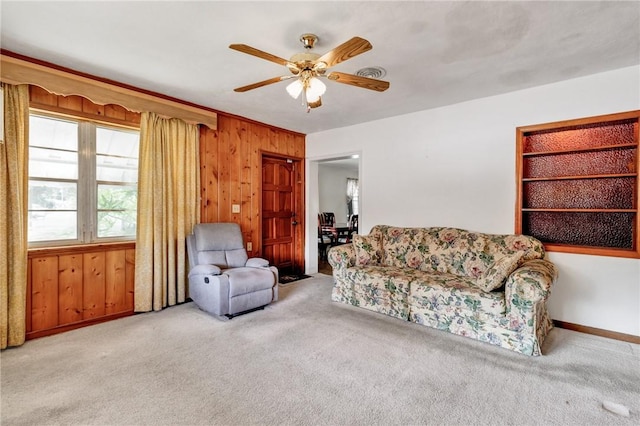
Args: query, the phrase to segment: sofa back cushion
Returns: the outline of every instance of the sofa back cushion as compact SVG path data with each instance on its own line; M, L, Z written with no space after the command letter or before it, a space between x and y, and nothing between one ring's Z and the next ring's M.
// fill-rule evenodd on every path
M505 282L506 278L521 265L524 252L517 253L500 257L490 265L483 275L476 280L476 286L484 291L489 292L501 288Z
M370 235L381 235L382 253L381 264L399 267L409 267L425 271L435 271L470 277L477 279L483 276L494 263L502 257L522 253L521 262L544 257L544 249L542 244L534 238L522 235L495 235L472 232L455 228L436 227L426 228L407 228L378 225L371 230Z
M352 242L354 249L356 259L355 260L355 265L359 266L372 265L379 265L381 262L381 238L380 234L362 235L354 234Z
M487 244L486 251L494 256L511 255L520 252L524 252L522 260L524 261L544 258L545 253L543 244L535 238L527 235L517 235L513 234L501 235L484 234L487 239Z

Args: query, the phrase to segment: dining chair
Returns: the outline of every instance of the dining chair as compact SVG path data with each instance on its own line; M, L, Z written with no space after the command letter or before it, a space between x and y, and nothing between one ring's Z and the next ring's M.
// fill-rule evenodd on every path
M322 226L327 227L333 227L335 224L335 214L332 212L323 212L322 214L321 212L322 218Z
M321 260L327 260L327 250L334 245L336 241L335 236L331 230L326 229L330 227L323 225L324 219L323 213L318 213L318 249L319 255Z
M358 230L358 215L354 213L349 219L348 225L349 225L347 229L337 229L337 240L338 244L342 244L351 243L353 236L353 234L357 234Z
M350 218L349 222L352 233L353 234L357 234L358 232L358 214L353 214Z

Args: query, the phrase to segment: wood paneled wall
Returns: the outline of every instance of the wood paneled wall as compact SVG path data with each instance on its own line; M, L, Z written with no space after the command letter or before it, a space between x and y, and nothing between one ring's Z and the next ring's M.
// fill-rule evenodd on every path
M240 118L219 113L217 130L201 128L200 147L201 181L201 223L224 221L239 223L246 243L252 242L251 256L259 256L261 247L261 209L262 155L271 155L301 160L300 185L304 188L304 176L305 136ZM301 234L296 257L301 266L304 262L304 236ZM232 213L232 204L240 204L240 213ZM303 211L300 217L304 217Z
M134 314L135 242L127 243L30 250L28 257L27 303L27 339L53 334L82 326Z

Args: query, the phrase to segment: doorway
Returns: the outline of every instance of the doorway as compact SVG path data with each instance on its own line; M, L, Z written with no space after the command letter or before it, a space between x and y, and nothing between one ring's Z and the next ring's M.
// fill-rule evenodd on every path
M281 274L301 274L304 270L304 219L303 180L302 160L298 158L286 158L262 154L262 195L261 199L262 225L262 245L261 256L277 267Z
M349 224L352 215L356 214L360 216L361 210L360 189L360 155L355 154L340 157L316 160L317 170L317 203L316 213L333 213L336 227L343 227ZM321 235L318 239L318 246L317 255L312 260L317 266L317 272L330 275L332 270L321 250L330 249L325 246L324 241L320 241ZM354 181L359 190L354 194L353 188ZM332 245L343 243L336 240ZM318 229L317 233L322 232Z

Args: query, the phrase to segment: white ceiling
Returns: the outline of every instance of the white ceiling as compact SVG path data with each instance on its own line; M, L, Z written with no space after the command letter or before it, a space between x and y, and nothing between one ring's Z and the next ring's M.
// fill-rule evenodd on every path
M351 157L352 158L340 158L334 159L322 160L318 162L319 167L335 167L345 169L349 169L357 173L359 168L359 159Z
M294 131L311 133L484 97L632 65L640 63L640 2L515 2L419 2L374 1L360 2L240 2L133 1L125 2L17 2L1 0L1 45L4 49L94 75L121 82ZM381 93L328 81L322 107L306 112L299 102L289 97L282 82L243 93L233 92L234 88L289 73L285 67L229 49L229 43L243 43L287 59L303 49L298 36L311 31L320 37L315 50L320 55L357 35L371 41L373 49L331 69L352 74L362 67L379 66L386 68L390 89Z

